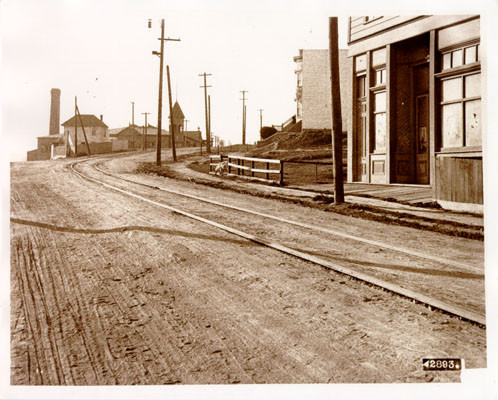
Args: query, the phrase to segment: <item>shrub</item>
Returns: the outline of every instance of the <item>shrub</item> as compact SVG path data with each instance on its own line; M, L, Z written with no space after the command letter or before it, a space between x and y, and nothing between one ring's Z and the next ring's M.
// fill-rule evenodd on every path
M261 138L261 140L263 140L271 136L277 132L276 128L265 126L263 127L262 127L260 132Z

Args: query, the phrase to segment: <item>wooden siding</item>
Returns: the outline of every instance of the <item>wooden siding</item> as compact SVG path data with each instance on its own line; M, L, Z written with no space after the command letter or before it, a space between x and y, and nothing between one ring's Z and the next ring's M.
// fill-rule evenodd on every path
M359 17L353 20L352 18L351 27L350 40L353 41L359 40L366 37L379 32L393 27L414 19L418 18L420 16L385 16L371 21L366 23L364 21L364 17Z
M436 161L436 185L435 189L436 193L436 200L440 200L464 203L483 204L483 181L482 158L468 158L446 157L437 156Z
M451 16L441 15L434 15L430 16L409 16L395 17L382 17L385 18L393 18L384 22L373 25L368 29L364 29L358 32L352 26L348 36L350 39L349 44L349 57L353 56L375 49L385 46L390 43L395 43L430 31L434 29L442 28L472 19L476 18L476 15L455 15ZM365 24L366 27L379 21L384 21L380 19Z

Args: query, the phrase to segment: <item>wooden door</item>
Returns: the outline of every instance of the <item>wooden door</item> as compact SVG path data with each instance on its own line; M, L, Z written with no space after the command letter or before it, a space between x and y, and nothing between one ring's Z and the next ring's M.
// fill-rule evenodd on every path
M416 107L415 112L416 116L415 127L416 139L415 143L416 147L415 151L416 155L416 164L415 168L416 174L416 183L423 184L429 184L429 105L428 94L416 96Z

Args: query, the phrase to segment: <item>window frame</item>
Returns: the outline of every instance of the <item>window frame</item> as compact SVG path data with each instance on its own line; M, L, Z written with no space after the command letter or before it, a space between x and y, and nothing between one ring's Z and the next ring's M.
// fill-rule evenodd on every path
M482 124L481 127L481 145L466 146L467 135L466 128L466 103L478 100L482 102L482 93L477 96L472 96L466 97L466 77L474 75L481 75L481 71L473 69L441 77L438 81L440 89L439 108L440 122L439 126L441 143L440 148L440 153L459 152L468 152L482 151ZM462 128L462 137L460 146L444 147L443 114L443 107L459 103L460 107L460 120ZM450 100L443 101L443 95L442 90L443 82L458 78L462 80L460 97ZM482 105L481 107L481 122L482 120Z

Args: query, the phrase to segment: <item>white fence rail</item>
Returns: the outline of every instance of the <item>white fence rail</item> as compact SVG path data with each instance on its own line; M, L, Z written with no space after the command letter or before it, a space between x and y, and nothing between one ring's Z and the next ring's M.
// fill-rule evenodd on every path
M227 156L219 155L210 155L210 168L209 173L215 173L217 166L224 162L226 159L227 175L270 182L278 182L279 184L283 184L284 169L284 163L282 160L266 159L247 157L240 156L231 154ZM271 176L274 176L278 174L278 179L271 179ZM273 165L278 165L278 169L270 167ZM255 174L263 175L265 177L257 176Z

